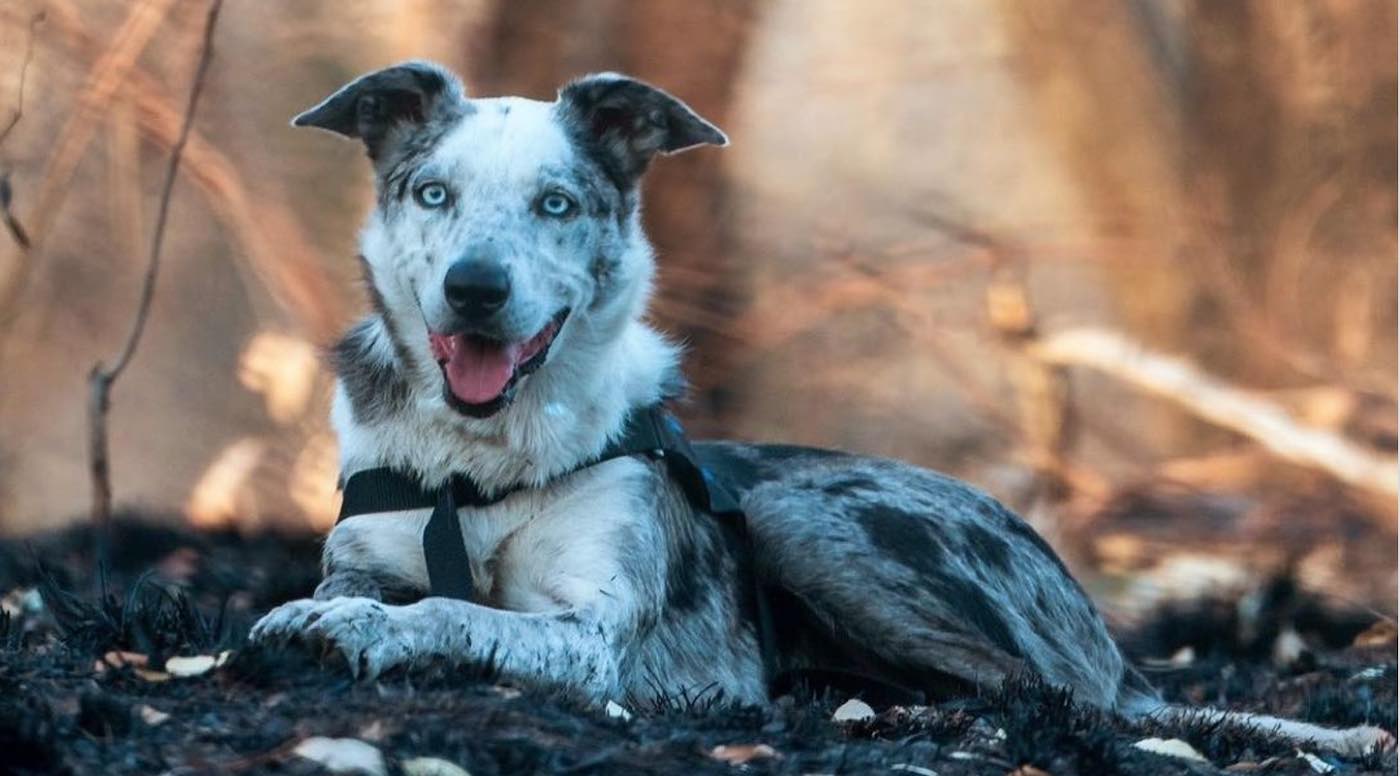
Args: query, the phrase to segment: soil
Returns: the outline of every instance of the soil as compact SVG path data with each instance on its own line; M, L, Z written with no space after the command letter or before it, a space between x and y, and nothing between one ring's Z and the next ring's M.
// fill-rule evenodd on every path
M107 563L97 564L93 532L79 528L30 540L0 543L0 590L7 614L0 616L0 772L96 774L325 774L325 767L292 751L309 736L359 739L380 751L388 773L414 773L413 758L438 757L479 776L520 773L845 773L1073 775L1247 772L1263 774L1396 773L1393 751L1350 760L1208 726L1165 729L1150 723L1130 723L1077 706L1067 694L1029 678L1015 679L991 694L928 708L892 707L859 722L833 722L832 711L849 698L832 696L784 697L767 708L732 708L675 698L622 719L540 691L505 685L489 675L438 666L356 682L342 665L294 650L275 652L246 645L247 628L272 605L309 594L317 581L319 539L309 536L198 533L148 516L129 515L113 524ZM1393 625L1361 612L1332 610L1277 579L1242 601L1199 602L1165 610L1120 640L1170 700L1275 714L1330 725L1372 724L1396 731L1396 654ZM167 657L222 654L226 662L195 677L169 677L161 670ZM1147 737L1183 739L1208 762L1161 756L1133 746Z

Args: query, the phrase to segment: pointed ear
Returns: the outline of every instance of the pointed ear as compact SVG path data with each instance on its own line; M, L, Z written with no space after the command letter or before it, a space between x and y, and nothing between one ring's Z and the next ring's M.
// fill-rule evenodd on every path
M384 157L392 144L400 142L431 123L451 119L464 114L468 108L461 83L454 74L435 64L421 61L411 61L367 74L346 85L320 103L294 118L292 125L320 128L363 141L370 157L376 161Z
M561 116L584 146L597 157L621 188L633 185L656 153L677 153L699 145L727 146L728 140L724 133L667 92L635 79L614 73L588 75L567 85L560 91L558 103Z

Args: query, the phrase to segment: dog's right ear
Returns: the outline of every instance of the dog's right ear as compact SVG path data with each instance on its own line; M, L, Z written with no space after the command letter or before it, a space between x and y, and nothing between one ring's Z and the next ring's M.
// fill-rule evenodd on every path
M435 64L422 61L411 61L367 74L346 85L317 105L294 118L292 125L320 128L363 141L371 159L379 160L401 129L416 130L430 123L454 118L466 112L467 105L462 85L455 75Z

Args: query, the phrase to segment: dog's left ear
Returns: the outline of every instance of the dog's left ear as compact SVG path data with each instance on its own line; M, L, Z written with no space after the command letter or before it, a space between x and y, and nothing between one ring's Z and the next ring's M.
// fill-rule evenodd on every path
M729 142L724 133L696 113L680 100L660 89L635 79L614 73L603 73L584 77L569 84L561 90L558 103L563 116L590 151L596 153L619 185L630 186L638 179L655 153L673 154L701 145L725 146Z
M431 121L449 119L467 111L464 91L458 78L443 67L424 61L410 61L367 74L344 86L321 102L293 119L293 125L320 128L363 141L371 159L379 161L394 143Z

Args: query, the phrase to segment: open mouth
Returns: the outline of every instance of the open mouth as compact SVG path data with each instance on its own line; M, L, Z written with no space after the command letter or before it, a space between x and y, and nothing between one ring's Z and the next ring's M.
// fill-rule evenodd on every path
M429 332L430 348L444 376L444 395L448 404L461 413L474 417L487 417L497 412L509 403L520 380L540 367L547 357L549 349L570 311L566 307L555 315L545 327L528 339L520 342L505 342L471 334L441 334Z

